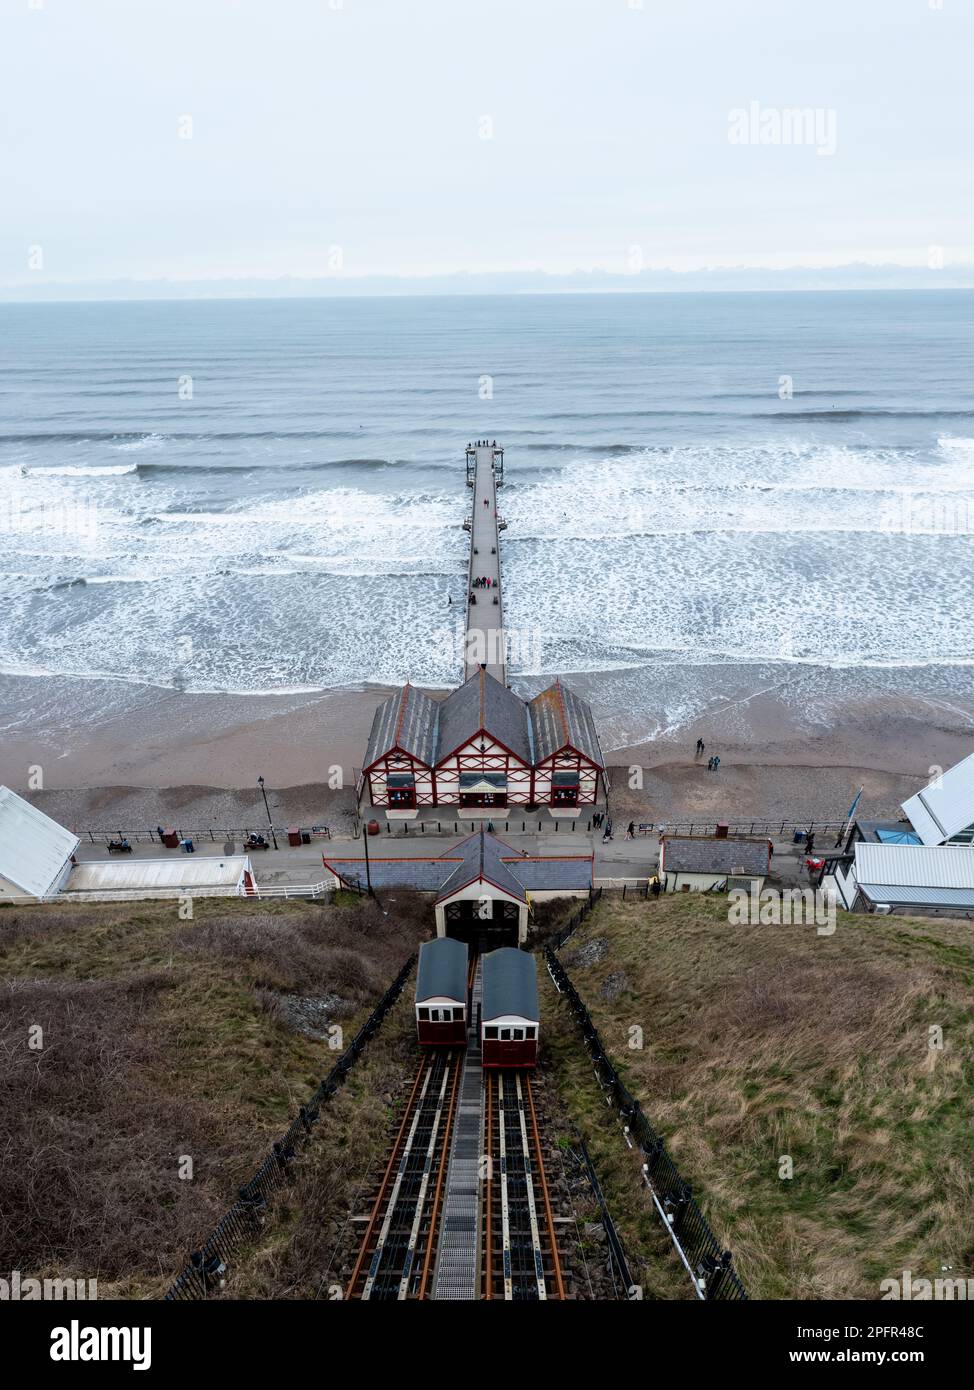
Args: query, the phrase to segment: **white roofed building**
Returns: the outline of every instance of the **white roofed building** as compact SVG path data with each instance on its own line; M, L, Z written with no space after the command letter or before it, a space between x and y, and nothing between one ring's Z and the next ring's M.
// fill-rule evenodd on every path
M930 912L947 916L968 916L974 914L974 846L931 846L856 842L854 860L836 864L829 886L834 886L843 905L850 909L886 912L897 910L907 913Z
M60 896L76 900L116 900L211 896L247 896L255 890L250 857L194 854L173 859L154 858L83 862L73 866Z
M57 894L71 867L71 859L79 843L79 837L56 822L6 786L0 786L0 901L23 899L41 899Z
M903 803L902 807L923 844L929 846L944 845L974 845L974 752Z

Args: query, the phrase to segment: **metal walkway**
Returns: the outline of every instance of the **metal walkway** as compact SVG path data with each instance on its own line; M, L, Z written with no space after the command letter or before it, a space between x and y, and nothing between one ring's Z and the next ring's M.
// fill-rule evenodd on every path
M466 639L464 653L464 680L473 675L482 663L489 673L506 686L506 656L503 611L503 588L501 582L499 532L505 524L497 516L497 487L503 479L503 450L493 445L479 443L467 450L468 483L473 487L472 515L465 525L470 533L470 559L468 573ZM490 581L489 586L474 586L477 579Z
M480 1278L481 1157L483 1153L483 1077L480 1041L480 1019L482 995L482 965L478 960L472 991L467 1048L460 1085L460 1094L446 1179L446 1193L442 1214L432 1297L437 1300L477 1300L481 1297Z

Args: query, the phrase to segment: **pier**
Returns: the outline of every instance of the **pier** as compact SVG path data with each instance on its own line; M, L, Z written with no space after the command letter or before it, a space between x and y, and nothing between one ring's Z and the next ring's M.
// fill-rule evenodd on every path
M465 525L470 534L467 597L467 615L464 651L464 680L469 679L481 665L502 684L506 685L506 645L503 614L504 604L501 574L499 534L505 524L497 515L497 488L503 481L503 449L484 440L466 447L467 482L473 491L472 513Z

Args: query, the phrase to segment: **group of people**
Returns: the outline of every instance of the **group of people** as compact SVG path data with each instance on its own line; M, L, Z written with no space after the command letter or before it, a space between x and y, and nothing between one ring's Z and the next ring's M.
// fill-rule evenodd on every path
M490 576L482 576L474 578L473 583L473 587L488 588L497 587L495 582Z
M712 755L708 760L708 770L715 771L719 770L720 760L719 755ZM695 757L701 757L705 749L705 744L702 738L697 738L695 750Z

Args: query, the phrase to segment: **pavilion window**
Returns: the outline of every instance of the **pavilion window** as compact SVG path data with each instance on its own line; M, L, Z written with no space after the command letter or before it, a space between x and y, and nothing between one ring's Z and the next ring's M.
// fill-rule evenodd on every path
M396 807L414 808L416 804L415 775L411 772L390 772L387 776L387 789L389 806Z
M558 806L574 806L578 805L580 779L578 769L555 770L552 775L551 786L551 804Z

